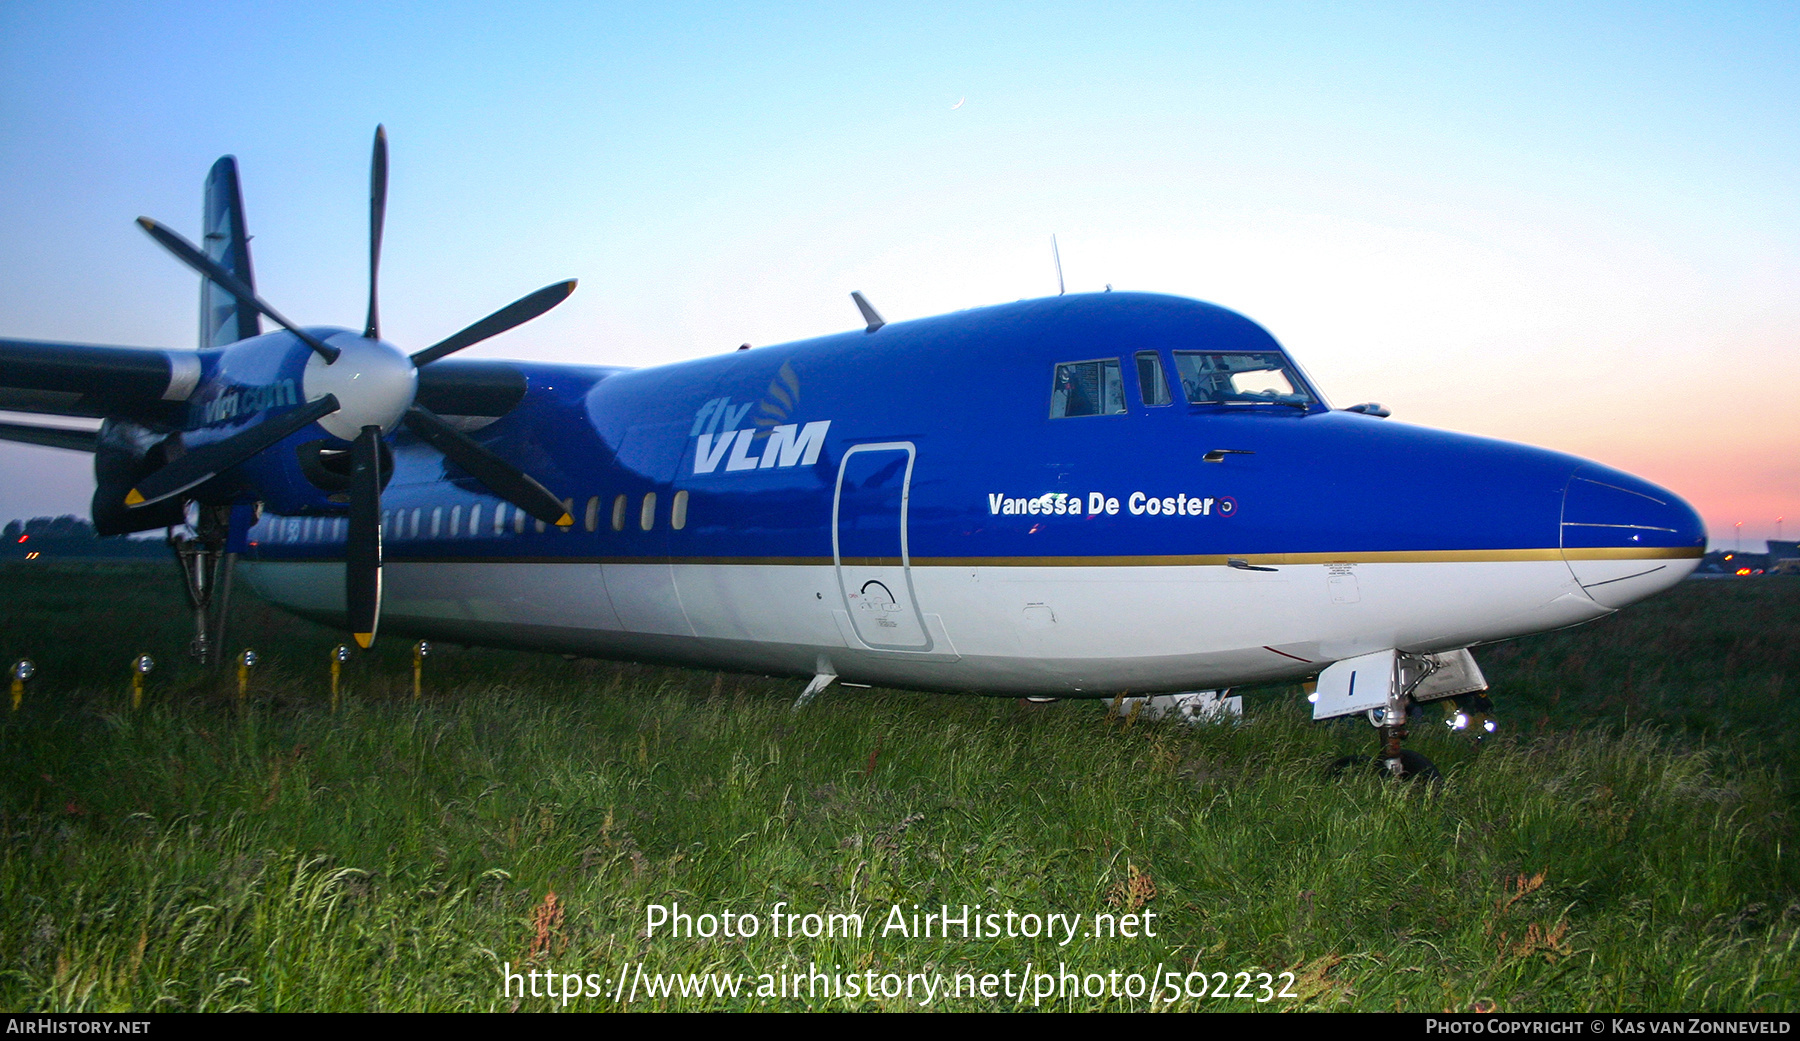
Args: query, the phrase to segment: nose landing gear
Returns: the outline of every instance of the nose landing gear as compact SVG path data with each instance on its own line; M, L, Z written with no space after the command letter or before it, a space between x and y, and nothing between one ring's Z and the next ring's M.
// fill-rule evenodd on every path
M1424 702L1453 699L1458 711L1450 721L1462 720L1465 727L1473 723L1482 737L1493 732L1491 702L1481 694L1488 686L1468 650L1423 654L1407 653L1390 649L1335 662L1321 673L1312 696L1314 719L1326 719L1363 713L1380 733L1380 750L1374 761L1377 770L1393 779L1439 781L1442 775L1426 756L1401 746L1407 734L1408 715ZM1338 762L1333 772L1339 772L1362 761L1355 756Z

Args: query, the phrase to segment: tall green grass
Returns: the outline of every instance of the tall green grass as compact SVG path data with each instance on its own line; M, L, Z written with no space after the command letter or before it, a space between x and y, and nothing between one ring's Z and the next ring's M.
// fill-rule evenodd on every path
M633 1008L921 1008L913 998L754 997L756 974L839 966L843 972L1039 973L1292 972L1291 999L1181 998L1175 1008L1540 1009L1793 1009L1800 1004L1800 875L1794 869L1785 741L1743 707L1764 696L1767 662L1704 665L1670 653L1666 633L1686 625L1688 656L1765 639L1740 614L1773 623L1796 602L1784 585L1686 586L1638 611L1666 616L1665 638L1623 648L1653 617L1481 651L1510 732L1480 752L1432 726L1410 742L1444 767L1446 782L1428 788L1328 770L1336 757L1374 749L1364 724L1312 725L1295 691L1252 692L1243 724L1189 727L1116 717L1104 703L1052 703L832 689L800 713L790 708L799 683L445 647L427 662L427 696L414 702L404 640L348 669L341 712L326 708L325 654L334 634L270 617L249 702L236 704L234 682L174 666L154 674L147 708L129 712L123 665L170 612L98 622L119 604L90 573L69 574L56 619L9 601L5 650L35 625L95 633L115 624L117 647L88 649L108 669L60 687L50 668L24 711L0 724L0 1001L9 1010L554 1008L557 1000L504 995L501 969L584 974L742 972L753 978L739 999L640 996ZM1155 912L1155 938L981 939L875 936L891 905L1079 914ZM646 906L679 902L685 912L756 913L762 929L752 938L646 936ZM770 936L766 916L779 901L791 910L866 914L862 938ZM1662 657L1640 666L1631 723L1602 703L1622 696L1600 664ZM1728 713L1655 712L1696 675ZM1046 999L1040 1008L1148 1008L1145 998ZM937 996L930 1008L1016 1008L1014 999ZM616 1009L611 998L580 998L569 1009Z

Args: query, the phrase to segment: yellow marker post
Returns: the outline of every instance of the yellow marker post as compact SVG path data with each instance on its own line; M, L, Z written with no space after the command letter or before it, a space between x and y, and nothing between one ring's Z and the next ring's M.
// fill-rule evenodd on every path
M144 677L151 672L154 666L154 660L148 655L140 654L131 661L132 678L131 676L132 702L133 710L141 709Z
M422 663L431 651L428 641L420 640L413 646L413 698L418 701L422 694Z
M342 664L348 660L349 652L347 645L339 644L332 651L330 657L330 710L334 714L338 711L339 703L339 694L340 672Z
M246 648L238 657L238 700L241 705L246 698L249 679L251 669L257 664L258 658L253 650Z
M16 712L21 708L24 691L24 685L35 673L35 664L29 659L19 659L11 668L12 681L11 696L11 711Z

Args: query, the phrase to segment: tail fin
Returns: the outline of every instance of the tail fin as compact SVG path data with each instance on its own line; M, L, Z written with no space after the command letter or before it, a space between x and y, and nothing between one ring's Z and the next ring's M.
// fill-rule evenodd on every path
M220 263L254 292L255 286L252 270L235 157L226 155L216 162L209 173L205 187L202 248L208 257ZM199 343L200 348L218 347L261 334L260 316L251 306L209 280L202 280Z

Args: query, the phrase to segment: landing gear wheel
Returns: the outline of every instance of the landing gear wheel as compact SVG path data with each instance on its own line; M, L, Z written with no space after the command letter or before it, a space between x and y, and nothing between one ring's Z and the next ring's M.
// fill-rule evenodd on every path
M1443 779L1440 771L1429 758L1411 749L1403 749L1399 755L1401 769L1398 776L1401 780L1421 782L1429 784L1440 783ZM1388 765L1384 760L1378 762L1378 766L1385 772Z
M1442 774L1429 758L1411 749L1402 749L1399 755L1401 768L1398 776L1399 780L1423 782L1429 784L1442 783ZM1328 772L1328 776L1339 777L1348 773L1370 770L1378 776L1385 778L1392 776L1384 757L1346 756L1334 761Z

